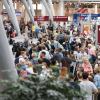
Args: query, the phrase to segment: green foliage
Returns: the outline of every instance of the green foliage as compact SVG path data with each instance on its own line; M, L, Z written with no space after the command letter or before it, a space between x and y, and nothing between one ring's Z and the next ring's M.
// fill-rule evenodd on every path
M69 83L65 81L56 80L52 79L49 78L45 80L41 80L38 76L31 76L26 80L20 80L16 83L14 83L6 82L7 86L7 87L2 93L2 95L6 97L5 100L72 100L73 97L77 97L78 98L77 100L79 100L79 98L82 98L83 96L80 92L79 90L76 90L70 87Z

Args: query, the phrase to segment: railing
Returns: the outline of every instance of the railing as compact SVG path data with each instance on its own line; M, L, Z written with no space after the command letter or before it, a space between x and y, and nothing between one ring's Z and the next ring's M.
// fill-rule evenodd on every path
M100 89L98 89L98 93L97 94L93 94L92 99L93 100L100 100Z
M98 94L93 94L92 96L92 100L98 100Z

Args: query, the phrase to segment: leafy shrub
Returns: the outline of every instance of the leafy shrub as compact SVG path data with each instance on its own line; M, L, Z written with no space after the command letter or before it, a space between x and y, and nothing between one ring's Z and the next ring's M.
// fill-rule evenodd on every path
M77 97L78 99L77 100L79 100L80 97L81 98L83 98L83 96L80 91L75 89L71 88L69 83L66 81L56 80L48 78L49 79L42 80L37 76L29 76L31 77L27 77L29 78L25 80L18 80L18 82L16 83L7 82L6 85L7 83L7 87L2 93L2 95L6 97L5 100L72 100L73 98L74 96L74 98Z

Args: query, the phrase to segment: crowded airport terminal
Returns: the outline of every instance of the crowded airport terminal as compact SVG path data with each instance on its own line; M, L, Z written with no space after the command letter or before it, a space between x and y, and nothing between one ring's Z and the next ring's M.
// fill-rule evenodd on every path
M100 0L0 0L0 100L100 100Z

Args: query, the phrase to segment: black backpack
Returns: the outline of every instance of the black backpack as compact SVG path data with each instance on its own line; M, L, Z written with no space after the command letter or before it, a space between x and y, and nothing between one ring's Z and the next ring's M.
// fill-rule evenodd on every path
M15 58L15 64L18 64L19 62L19 57Z

